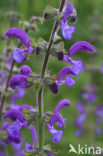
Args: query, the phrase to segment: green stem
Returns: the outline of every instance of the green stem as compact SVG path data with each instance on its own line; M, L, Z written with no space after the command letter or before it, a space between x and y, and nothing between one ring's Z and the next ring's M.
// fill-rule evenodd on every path
M43 87L41 87L38 93L39 110L39 156L40 156L44 155L42 154L43 148L44 136L43 138L44 133L43 135L44 128L43 119L43 89L44 91ZM48 46L45 56L43 63L43 65L41 71L41 78L44 79L46 71L47 65L48 65L49 57L51 52L51 48L54 42L55 35L58 30L59 25L59 21L57 19L54 23L52 31L50 37L48 44ZM63 8L65 4L65 0L61 0L59 10L59 12L62 12Z

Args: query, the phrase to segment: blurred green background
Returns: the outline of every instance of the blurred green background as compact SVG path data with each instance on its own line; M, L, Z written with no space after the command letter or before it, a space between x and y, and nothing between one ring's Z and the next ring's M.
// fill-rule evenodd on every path
M67 118L66 127L67 128L63 128L64 133L60 143L53 144L51 140L52 140L51 136L45 128L45 144L51 143L53 149L58 149L62 152L58 156L68 156L69 144L75 145L73 146L77 148L77 144L81 144L81 146L86 145L84 144L90 145L97 144L103 147L103 134L99 137L95 136L94 134L92 138L90 132L87 128L84 134L81 138L76 138L75 133L76 128L73 124L78 114L76 108L76 101L81 98L81 90L85 83L89 83L97 85L99 89L98 94L98 101L92 106L94 107L98 104L102 103L103 97L103 86L102 88L103 80L103 76L99 72L95 72L93 76L93 81L91 81L91 72L82 72L76 80L76 85L69 89L66 85L60 87L58 95L54 95L47 89L45 90L44 99L44 111L54 110L58 102L63 99L69 99L71 102L71 106L68 108L64 108L62 112L63 117ZM70 46L77 41L84 40L91 42L93 44L95 44L98 55L95 57L91 54L87 52L81 52L76 54L74 58L81 58L86 65L93 65L99 67L103 59L102 48L103 50L103 28L102 30L103 22L103 0L70 0L74 5L77 11L77 17L76 30L73 37L70 41L64 41L66 50L67 48L68 50ZM17 12L21 15L20 21L29 21L32 16L43 16L43 12L47 5L50 5L54 7L58 8L59 4L59 0L18 0L17 8ZM10 18L6 18L6 13L12 10L13 4L13 0L0 0L0 34L4 34L9 27L10 23ZM47 42L52 28L53 22L48 21L38 25L39 32L29 32L28 35L33 38L37 41L39 37L43 37ZM43 55L39 56L31 55L30 59L24 63L29 65L35 73L40 73L40 71L43 59ZM36 92L35 88L31 88L26 91L26 96L22 99L17 101L17 103L31 105L35 106L36 100ZM51 75L57 75L61 68L67 65L67 64L59 61L55 58L51 57L50 62L49 60L48 70ZM94 42L93 38L96 32L93 30L93 26L95 26L95 24L99 25L100 29L98 32L98 43ZM5 41L0 40L0 55L5 47ZM94 121L95 123L95 117L92 113L90 117L88 122L90 125ZM28 142L30 142L29 135L25 130L24 134ZM95 17L94 12L97 12L98 16L97 22L92 18ZM17 19L14 26L18 27L18 21ZM7 155L11 155L11 150L9 150ZM70 156L74 156L76 154L71 153Z

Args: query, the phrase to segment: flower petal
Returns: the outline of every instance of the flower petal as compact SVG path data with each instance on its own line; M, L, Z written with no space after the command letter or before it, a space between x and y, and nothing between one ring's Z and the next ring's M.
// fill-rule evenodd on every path
M11 117L9 118L19 119L22 123L24 120L24 118L21 112L15 109L11 109L9 110L5 113L4 118L8 118Z
M59 112L62 108L69 106L70 106L70 104L69 100L65 99L64 99L60 101L57 106L55 110L55 112Z
M77 75L72 71L72 67L66 66L68 67L61 68L63 69L59 72L58 77L58 81L59 81L64 77L69 74Z
M64 39L69 40L72 38L72 34L74 33L75 29L75 27L73 26L71 26L66 23L64 23L61 19L61 23L62 35L64 38Z
M14 105L16 100L21 98L24 97L25 93L25 90L22 88L17 88L17 93L12 96L10 100L10 104L13 105Z
M96 52L92 45L89 43L85 41L80 41L78 42L77 42L73 45L71 47L68 52L68 56L70 57L76 53L80 51L88 51L94 53Z
M25 145L25 150L28 151L33 151L34 150L34 146L29 144L26 142Z
M23 65L20 69L20 74L25 76L28 77L29 77L31 72L32 72L31 68L27 65Z
M65 84L70 87L71 87L76 83L74 79L73 80L70 76L66 76L65 80Z
M24 88L28 87L29 84L28 83L26 80L25 76L24 76L20 74L16 74L18 75L14 75L10 80L10 86L12 89L16 89L18 87L24 87Z
M16 28L12 28L10 29L4 34L8 37L14 37L18 38L21 42L23 42L26 47L29 48L30 46L30 41L27 35L22 29Z
M30 125L29 128L29 129L32 134L33 144L37 142L37 137L36 130L34 126Z

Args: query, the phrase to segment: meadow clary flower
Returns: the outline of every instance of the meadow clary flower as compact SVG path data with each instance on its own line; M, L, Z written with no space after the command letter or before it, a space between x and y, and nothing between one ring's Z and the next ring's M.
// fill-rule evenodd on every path
M60 101L55 109L55 112L59 112L62 108L70 106L70 104L69 100L65 99L64 99Z
M70 49L69 49L67 54L65 55L64 56L64 61L70 63L74 65L73 69L74 68L73 72L74 70L77 75L83 70L83 62L80 60L74 60L70 57L73 57L71 56L80 51L88 51L92 53L95 53L96 52L93 46L89 43L85 41L79 41L77 42L70 47Z
M53 143L58 142L60 141L63 134L63 131L61 130L56 130L53 125L56 123L58 124L56 125L60 128L64 126L65 126L66 119L64 118L63 120L63 117L58 113L63 107L70 106L70 102L66 99L65 99L61 101L60 101L57 106L54 113L51 118L51 119L47 124L47 128L52 136L53 136L52 141Z
M35 127L32 125L30 125L29 129L32 135L33 144L37 142L37 136ZM26 151L30 151L34 150L34 145L31 145L26 142L25 145L25 149Z
M32 72L31 68L27 65L22 65L24 66L21 66L20 70L20 74L26 76L26 77L30 77L30 73Z
M93 103L97 101L97 99L96 94L97 90L96 86L90 86L89 84L85 84L84 89L84 91L82 93L82 97L90 103Z
M24 120L24 118L22 113L18 110L14 109L11 109L9 110L5 113L4 118L11 118L20 120L22 123Z
M68 17L70 17L71 16L74 21L73 22L76 20L76 11L74 7L71 3L69 3L66 8L64 14L64 15L60 22L61 24L62 34L64 38L64 39L69 40L72 38L72 34L74 33L75 29L75 27L73 26L68 25L67 20L68 22Z
M32 71L30 67L26 65L23 65L20 69L20 74L17 74L13 76L10 80L10 87L13 89L17 89L19 87L26 88L30 85L29 84L26 79L26 77L30 77L30 74Z
M98 105L96 109L95 113L98 117L103 118L103 105L101 104L102 105Z
M5 33L6 37L14 37L19 39L26 47L26 49L15 48L17 49L12 51L15 53L13 53L13 57L16 62L20 63L24 60L26 59L26 55L32 53L33 49L30 44L30 41L26 33L22 30L18 28L12 28L10 29Z
M29 83L27 81L25 76L20 74L17 74L13 76L10 80L10 87L13 89L17 89L19 87L27 88L29 85Z
M83 125L86 119L86 111L84 106L83 105L82 101L77 101L77 109L80 114L79 115L76 120L74 124L76 124L74 125L78 127L78 130L75 131L75 135L78 137L80 137L83 133Z
M58 80L56 81L57 85L60 85L58 86L65 84L70 87L72 87L75 83L75 81L69 76L70 74L75 75L76 75L74 71L73 73L73 69L72 71L73 68L69 66L66 66L68 67L64 67L63 70L62 68L58 75ZM61 80L64 78L65 76L65 80Z
M101 124L103 121L103 105L101 104L102 105L98 105L95 111L95 115L99 118L96 119L96 133L97 135L101 135L103 132L103 127L102 129Z
M103 73L103 62L100 67L100 70L99 70L102 75Z
M4 88L3 87L4 84L5 86L5 76L4 71L0 70L0 89Z
M16 100L21 98L24 97L25 93L25 90L22 88L17 88L16 91L17 89L17 93L12 96L10 100L11 107L15 105L15 102Z

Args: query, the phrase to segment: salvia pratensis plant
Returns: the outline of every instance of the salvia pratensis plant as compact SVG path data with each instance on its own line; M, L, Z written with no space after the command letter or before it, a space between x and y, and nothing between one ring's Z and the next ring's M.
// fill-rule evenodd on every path
M5 122L1 126L1 130L2 136L0 141L0 145L5 148L6 144L11 144L17 156L33 155L45 156L44 155L52 156L59 153L57 150L52 150L50 145L45 145L44 138L44 128L45 126L50 134L51 134L53 143L59 142L62 139L63 131L61 128L65 126L67 119L62 116L60 112L63 108L72 105L68 99L64 99L59 102L54 110L49 112L43 112L43 100L44 92L46 87L54 94L59 93L59 86L65 84L69 87L71 87L76 83L72 76L73 75L77 77L82 70L83 66L83 62L79 59L74 60L73 57L74 54L80 51L88 51L95 54L95 50L91 44L85 41L80 41L74 44L70 47L68 51L64 49L64 45L63 42L57 42L59 37L58 36L58 32L61 28L62 36L64 39L68 40L72 39L72 36L75 30L74 22L76 22L77 14L76 10L73 5L65 0L61 0L60 3L59 9L48 7L44 12L44 20L49 20L54 19L54 24L50 36L49 41L44 41L46 40L40 38L37 42L31 42L27 34L27 33L31 26L34 21L40 21L40 18L32 18L29 24L30 25L26 27L25 31L19 28L13 27L6 31L5 36L7 38L17 38L20 42L17 47L12 49L12 60L10 60L9 72L6 82L4 78L6 74L1 70L0 75L1 79L0 86L4 88L4 92L1 98L0 113L0 119L5 119ZM36 97L36 108L25 104L22 105L16 104L16 100L25 96L25 89L32 87L36 88L38 86ZM60 64L63 61L71 65L63 67L58 74L54 77L48 76L47 72L48 63L51 55L61 61ZM44 57L43 64L41 68L41 73L36 74L27 64L26 66L26 61L29 57L29 56L34 54L39 55L44 51ZM5 111L3 110L5 103L5 101L9 87L13 90L16 92L11 98L9 107ZM21 130L28 127L29 131L32 135L32 144L29 144L22 134ZM22 65L19 70L14 73L15 61L19 64L25 61L25 65ZM38 125L38 131L34 126L34 120ZM25 148L22 147L25 143Z

